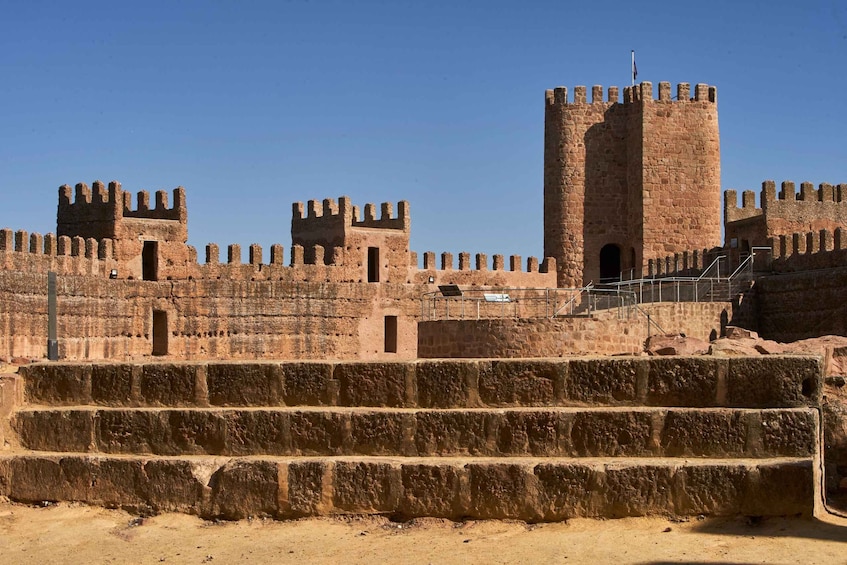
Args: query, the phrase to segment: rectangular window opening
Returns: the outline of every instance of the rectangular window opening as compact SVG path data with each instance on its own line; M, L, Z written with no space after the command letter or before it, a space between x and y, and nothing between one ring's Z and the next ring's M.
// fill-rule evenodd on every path
M385 316L384 321L384 351L387 353L397 353L397 324L398 320L397 316Z
M379 282L380 278L379 276L380 272L379 259L379 247L368 247L367 264L367 268L368 282Z
M152 324L152 355L168 355L168 327L167 312L159 310L154 310Z
M143 241L142 260L142 280L154 281L158 280L158 241Z

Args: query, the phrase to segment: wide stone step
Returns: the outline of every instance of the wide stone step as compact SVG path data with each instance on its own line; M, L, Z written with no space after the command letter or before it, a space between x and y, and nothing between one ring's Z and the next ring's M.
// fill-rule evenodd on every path
M437 408L532 406L609 405L767 407L771 408L816 405L822 390L819 360L809 357L771 356L756 358L698 357L630 357L589 359L416 361L385 363L367 362L322 363L318 362L97 364L38 364L22 368L27 403L49 405L156 406L371 406Z
M612 407L473 409L305 408L180 409L68 407L23 409L14 414L13 425L24 448L37 451L180 455L272 455L289 456L324 455L451 456L640 457L813 457L818 436L818 411L812 408L768 409Z
M139 512L181 511L211 518L239 519L254 515L281 518L338 514L387 514L402 518L421 517L515 519L531 521L554 521L577 517L610 518L647 515L812 515L816 493L812 460L806 459L734 460L514 458L510 459L424 458L263 458L100 456L76 454L0 455L0 494L20 502L76 501Z

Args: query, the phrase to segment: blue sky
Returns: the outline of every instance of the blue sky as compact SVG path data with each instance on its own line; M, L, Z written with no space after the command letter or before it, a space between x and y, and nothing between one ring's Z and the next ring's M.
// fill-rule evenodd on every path
M408 200L412 208L412 250L542 255L542 189L544 89L557 86L629 84L630 49L636 50L640 80L705 83L718 86L723 188L758 189L764 179L847 183L847 6L842 1L612 2L391 1L91 2L0 1L0 108L0 191L0 226L43 232L54 231L58 185L118 179L128 191L187 188L190 242L201 252L207 242L252 244L290 243L291 202L347 195L356 203Z

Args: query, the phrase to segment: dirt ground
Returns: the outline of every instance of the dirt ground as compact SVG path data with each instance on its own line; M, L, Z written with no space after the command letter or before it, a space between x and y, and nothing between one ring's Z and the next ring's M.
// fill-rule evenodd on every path
M678 523L657 517L613 520L573 520L566 523L531 525L518 522L475 521L460 523L429 519L397 524L384 518L346 517L279 522L266 520L215 523L180 514L167 514L143 519L122 511L60 503L41 508L0 501L0 561L11 563L336 563L597 563L847 563L847 520L826 517L822 520L784 519L695 519Z

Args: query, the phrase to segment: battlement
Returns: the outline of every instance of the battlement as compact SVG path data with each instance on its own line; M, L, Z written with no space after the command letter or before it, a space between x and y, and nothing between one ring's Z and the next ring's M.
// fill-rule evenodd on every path
M303 202L295 202L292 206L292 224L304 227L308 225L352 227L359 227L383 229L392 229L408 231L410 224L410 216L409 205L407 201L398 201L397 206L397 215L394 215L392 203L388 202L381 203L379 216L377 216L377 206L372 203L367 203L364 207L364 218L360 213L360 207L352 205L351 198L342 195L337 202L330 197L321 201L309 200L304 208Z
M471 253L461 251L458 255L458 265L455 264L453 253L447 252L440 253L440 261L436 261L436 253L427 250L423 255L423 271L449 271L453 270L466 271L489 271L489 264L487 255L482 253L475 254L473 264L471 260ZM522 258L518 255L510 255L509 260L509 266L506 270L505 256L501 254L494 254L490 266L491 271L497 271L535 273L556 273L556 260L551 257L545 258L540 264L538 258L532 256L527 258L525 272L522 268Z
M100 180L94 182L91 188L85 183L77 183L74 188L66 184L59 187L59 218L69 220L76 216L87 217L93 214L118 219L122 217L152 219L185 221L187 214L185 189L181 186L173 190L173 206L169 207L167 190L156 191L154 206L150 206L150 195L148 191L138 191L136 201L136 209L132 209L132 193L123 191L119 182L113 181L106 185Z
M768 244L771 249L772 267L776 272L787 272L842 267L847 267L847 228L837 228L833 230L822 229L817 231L801 232L772 237L768 239Z
M711 248L713 249L691 250L647 260L647 277L664 277L677 276L682 277L697 276L713 262L724 250L720 248Z
M676 88L676 96L671 96L671 82L659 82L658 87L657 98L654 98L652 82L645 81L633 86L623 87L623 104L631 104L637 102L705 102L715 104L717 100L717 91L716 87L701 83L695 85L693 98L691 94L691 83L679 83ZM558 87L546 90L545 97L547 106L561 106L595 104L602 104L604 107L613 104L621 103L620 97L621 91L618 86L609 86L606 92L606 99L604 100L604 87L595 84L591 89L591 101L587 101L587 88L583 86L575 86L571 98L566 87Z
M817 188L810 182L800 182L799 191L793 181L783 181L778 192L774 180L763 181L759 197L759 205L756 204L756 194L751 190L747 190L742 193L742 202L739 208L737 190L726 190L724 194L724 222L729 223L761 216L771 216L764 220L779 218L796 221L798 227L813 224L817 221L826 220L837 223L847 223L847 184L834 185L822 182ZM790 226L775 226L767 231L771 236L775 230L786 232Z

